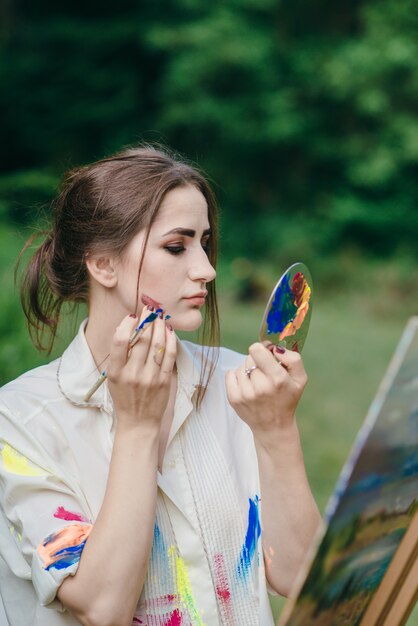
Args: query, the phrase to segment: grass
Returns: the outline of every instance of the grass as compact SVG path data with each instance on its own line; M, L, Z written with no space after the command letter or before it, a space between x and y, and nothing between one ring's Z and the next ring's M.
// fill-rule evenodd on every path
M415 294L416 281L410 267L403 262L385 264L344 257L336 260L323 274L315 293L315 302L309 336L304 351L304 361L310 380L298 409L298 418L309 479L320 509L324 509L340 471L388 364L408 318L418 310ZM0 384L49 359L39 354L31 347L16 294L13 290L12 269L17 252L23 243L24 236L4 227L0 232L0 333L1 338L0 361ZM236 297L239 290L239 280L225 262L220 269L220 310L222 326L222 344L245 353L249 344L256 341L263 311L263 303L267 298L266 285L273 286L276 276L275 270L270 266L257 270L264 275L260 292L265 295L257 302L240 302ZM73 333L77 322L67 322L52 356L59 354ZM418 607L408 620L408 626L418 626ZM273 603L275 615L279 614L284 600L274 598Z

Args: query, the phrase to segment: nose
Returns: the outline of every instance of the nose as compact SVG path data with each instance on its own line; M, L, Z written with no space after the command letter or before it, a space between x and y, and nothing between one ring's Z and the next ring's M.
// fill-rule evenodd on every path
M189 277L194 281L199 281L205 283L207 283L215 279L216 275L216 271L213 266L212 266L206 253L201 247L193 256L193 262L190 266L189 271Z

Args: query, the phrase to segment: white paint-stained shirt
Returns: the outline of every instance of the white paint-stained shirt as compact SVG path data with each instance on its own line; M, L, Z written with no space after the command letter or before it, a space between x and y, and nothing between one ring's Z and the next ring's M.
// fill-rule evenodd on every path
M267 591L261 540L259 473L253 437L249 428L237 415L227 401L224 378L225 372L242 364L244 356L224 348L220 349L218 363L199 412L195 407L195 391L200 379L201 347L186 341L178 341L178 385L174 414L161 473L158 471L158 491L153 543L145 582L133 620L133 625L152 626L271 626L273 622ZM82 399L97 377L97 370L84 334L85 320L77 335L60 359L30 371L0 389L0 626L74 626L79 623L56 598L57 589L65 578L76 573L80 557L104 498L114 438L116 418L106 382L87 403ZM108 568L112 568L112 552L108 556Z

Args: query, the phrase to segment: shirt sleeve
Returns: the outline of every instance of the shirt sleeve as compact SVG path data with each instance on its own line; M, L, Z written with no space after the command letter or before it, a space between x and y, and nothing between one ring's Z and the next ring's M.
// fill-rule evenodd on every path
M15 576L31 580L41 605L63 610L62 604L55 600L58 588L66 577L76 573L82 552L92 527L92 521L86 511L87 505L81 492L63 473L48 456L41 444L23 425L15 420L10 412L2 408L0 412L0 528L0 554Z

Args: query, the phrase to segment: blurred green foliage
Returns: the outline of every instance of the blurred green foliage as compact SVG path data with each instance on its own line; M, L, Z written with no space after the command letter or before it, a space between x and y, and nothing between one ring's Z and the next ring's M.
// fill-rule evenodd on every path
M353 246L373 255L384 256L406 250L417 255L418 217L416 206L418 195L418 15L414 0L357 0L351 3L322 0L286 2L275 0L226 0L220 3L201 0L124 0L107 7L95 0L88 3L65 0L57 4L42 0L34 4L25 1L4 3L0 39L0 142L9 149L0 155L0 216L17 224L30 217L31 207L46 204L62 171L74 164L88 161L140 140L162 140L200 163L216 183L223 211L222 230L227 254L284 261L293 254L295 232L298 250L306 251L304 260Z

